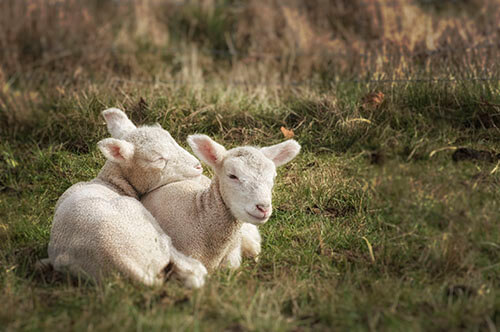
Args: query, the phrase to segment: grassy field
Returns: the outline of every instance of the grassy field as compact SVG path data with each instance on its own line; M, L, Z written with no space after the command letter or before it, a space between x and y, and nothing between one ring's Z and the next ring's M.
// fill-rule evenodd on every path
M286 331L333 330L496 331L500 329L500 87L499 53L500 9L497 1L316 1L313 6L302 1L186 1L38 1L0 1L0 93L0 330L115 330ZM220 270L210 276L204 289L189 290L173 279L160 288L143 288L117 276L98 286L60 274L35 272L34 263L45 256L56 199L73 183L94 178L105 161L95 144L107 135L100 112L110 106L123 108L137 124L160 123L185 148L188 133L206 133L228 146L274 144L292 135L304 147L299 157L279 170L273 201L276 208L269 222L262 226L263 250L259 262L245 261L237 271Z

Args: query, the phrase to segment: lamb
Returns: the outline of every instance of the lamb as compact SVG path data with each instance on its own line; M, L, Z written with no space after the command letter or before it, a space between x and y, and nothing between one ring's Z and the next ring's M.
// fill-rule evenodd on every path
M199 161L177 144L167 131L158 126L146 126L137 128L121 110L113 108L102 112L110 132L114 138L107 138L100 141L98 147L108 160L97 177L91 181L77 183L66 190L57 202L48 249L49 258L41 261L42 266L50 265L56 270L89 277L99 282L103 277L117 272L146 285L157 285L163 283L167 273L172 269L173 273L185 282L186 286L198 288L203 285L207 271L201 263L178 252L172 245L171 240L162 230L154 218L143 206L138 199L143 195L171 182L192 178L198 178L202 171Z
M295 140L289 140L273 146L258 148L247 146L228 150L205 135L189 135L188 142L196 156L212 168L215 174L210 183L196 179L168 184L150 192L141 198L141 202L152 214L166 233L171 237L174 247L184 254L202 262L208 270L212 271L222 265L232 268L240 267L242 250L252 250L252 238L258 242L258 250L260 250L260 237L254 225L261 225L268 220L272 212L271 195L277 166L281 166L294 158L300 152L300 146Z

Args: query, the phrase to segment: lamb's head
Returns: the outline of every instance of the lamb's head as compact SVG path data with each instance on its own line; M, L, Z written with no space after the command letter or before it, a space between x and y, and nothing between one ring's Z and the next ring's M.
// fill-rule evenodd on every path
M123 174L133 187L142 195L164 184L195 177L200 176L202 172L202 168L198 160L183 148L179 146L169 133L158 125L137 127L133 124L123 112L115 108L102 111L109 131L113 137L105 139L99 142L98 146L107 159L118 165L121 169Z
M241 221L257 225L265 223L270 217L272 210L272 190L276 173L276 168L292 160L300 152L300 146L295 140L289 140L276 145L260 148L245 146L228 150L205 135L192 135L188 137L188 142L196 155L213 169L216 175L222 197L225 203L229 208L234 217Z

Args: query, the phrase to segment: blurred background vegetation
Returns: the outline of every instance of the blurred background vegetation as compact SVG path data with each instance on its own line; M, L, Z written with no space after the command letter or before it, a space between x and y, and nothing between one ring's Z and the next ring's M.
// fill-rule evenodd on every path
M219 0L183 1L79 0L5 0L0 3L0 78L3 83L36 85L42 82L71 85L92 80L132 79L173 80L201 83L211 80L219 80L269 84L310 80L329 83L344 79L401 79L435 77L449 78L464 77L485 77L499 73L495 56L499 48L500 2L492 0L316 0L312 1L290 0L257 0L241 1Z

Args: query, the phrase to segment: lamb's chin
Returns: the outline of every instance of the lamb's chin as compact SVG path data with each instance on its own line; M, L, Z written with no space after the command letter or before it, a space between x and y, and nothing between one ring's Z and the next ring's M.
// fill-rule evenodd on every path
M230 207L230 210L233 216L239 221L245 223L245 222L249 222L248 220L249 218L244 210L241 210L233 208Z

